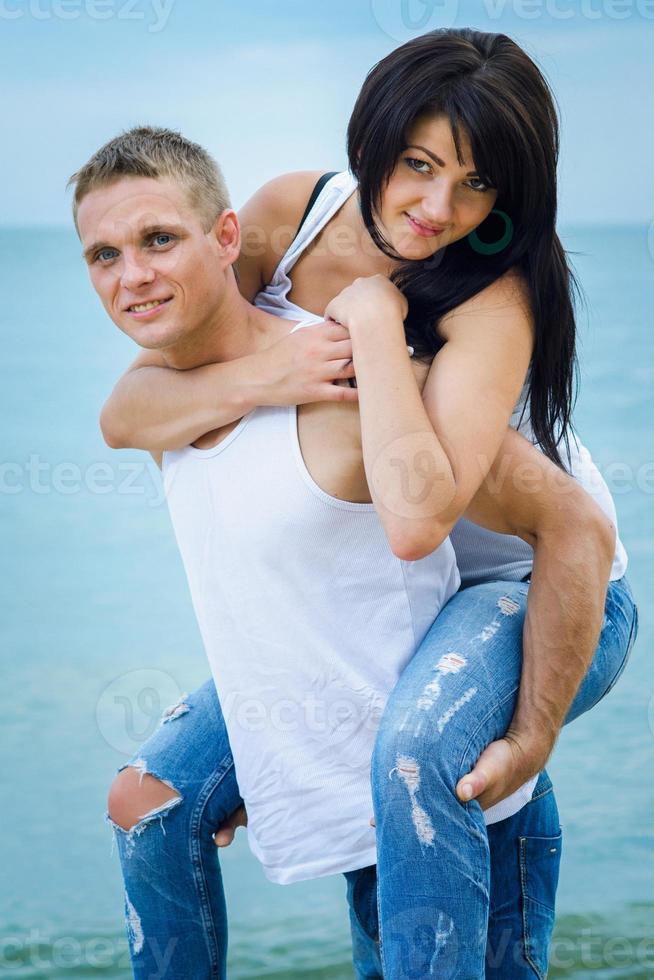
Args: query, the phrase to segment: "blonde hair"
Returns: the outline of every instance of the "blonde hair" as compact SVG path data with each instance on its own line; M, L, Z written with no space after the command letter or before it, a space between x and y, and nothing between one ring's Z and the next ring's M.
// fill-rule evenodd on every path
M202 215L205 231L209 230L220 213L231 206L225 181L219 165L205 149L174 131L164 128L140 126L124 132L103 145L69 180L67 186L74 186L73 217L77 228L77 214L80 203L87 194L126 176L175 179L184 184L189 194L191 205Z

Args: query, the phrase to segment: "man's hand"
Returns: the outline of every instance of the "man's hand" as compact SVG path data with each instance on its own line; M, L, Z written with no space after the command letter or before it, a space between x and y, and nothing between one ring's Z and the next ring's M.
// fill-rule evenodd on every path
M459 799L466 803L475 798L484 811L510 795L543 769L554 745L548 739L544 742L518 735L509 729L504 737L489 744L482 753L473 769L459 780L456 789Z
M244 805L242 805L222 822L218 830L214 835L215 846L222 847L228 846L233 842L236 830L240 826L247 826L247 813Z
M489 744L480 756L474 768L459 781L456 788L457 795L462 802L468 802L472 799L477 799L483 811L509 796L544 768L553 748L553 743L540 741L532 737L525 737L509 730L504 737ZM371 826L376 826L374 816L370 821ZM470 792L466 794L466 787L470 787Z
M352 359L352 343L347 329L332 322L319 324L287 334L266 348L242 357L185 370L169 367L160 351L143 351L118 382L102 410L101 425L105 440L111 448L141 448L153 453L183 448L206 434L238 420L258 406L303 404L320 401L357 402L357 388L347 385L347 379L355 377Z
M257 405L298 405L322 401L358 401L357 389L340 384L355 376L352 355L352 344L348 329L339 324L331 321L294 331L276 342L257 355L260 360L263 384L254 399ZM257 372L252 372L253 384L257 386Z

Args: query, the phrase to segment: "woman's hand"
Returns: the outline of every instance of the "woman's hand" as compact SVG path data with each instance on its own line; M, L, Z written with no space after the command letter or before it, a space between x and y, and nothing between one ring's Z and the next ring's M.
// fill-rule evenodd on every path
M397 287L385 276L377 274L369 277L358 278L331 301L325 309L325 318L334 320L351 330L356 329L360 324L385 322L402 326L408 312L407 300Z

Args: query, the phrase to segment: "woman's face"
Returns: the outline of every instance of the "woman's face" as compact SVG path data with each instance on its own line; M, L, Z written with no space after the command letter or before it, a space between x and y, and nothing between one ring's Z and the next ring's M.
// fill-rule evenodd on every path
M401 155L382 196L381 207L377 220L384 237L399 255L408 260L424 260L445 246L464 237L484 220L493 208L497 197L497 191L484 185L476 172L467 135L460 131L463 164L459 164L449 119L442 115L421 117L409 132L408 145Z

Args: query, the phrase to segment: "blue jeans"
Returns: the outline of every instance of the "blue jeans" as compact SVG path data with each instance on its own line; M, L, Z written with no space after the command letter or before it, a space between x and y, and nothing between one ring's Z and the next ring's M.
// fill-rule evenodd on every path
M541 827L527 806L512 818L486 828L479 802L462 803L454 793L458 780L472 768L484 748L506 732L514 711L522 667L522 634L529 586L519 582L490 582L460 591L447 603L394 688L381 720L372 758L372 785L377 831L377 890L382 973L393 979L431 976L469 980L492 976L504 979L546 976L560 853L560 830L552 807L543 806ZM625 579L609 585L603 627L596 653L566 718L566 723L591 708L609 691L624 668L637 631L637 610ZM444 654L458 653L454 668L441 673L435 668ZM489 934L489 912L494 920Z
M547 952L554 925L554 904L560 864L562 836L557 805L549 776L544 770L540 775L530 802L512 817L487 827L490 859L490 897L487 935L482 943L486 948L486 971L478 975L488 980L542 977L546 976ZM357 980L383 977L380 952L376 865L346 873L354 964ZM415 943L418 950L429 943L431 923L409 927L400 943ZM396 975L400 977L421 977L429 975L428 963L415 962ZM458 977L456 971L442 976Z
M561 834L552 785L542 772L530 803L510 818L486 828L479 803L460 804L453 788L488 743L504 734L511 718L520 677L523 623L528 586L514 582L492 582L459 591L443 609L393 691L382 718L372 761L372 785L377 831L378 866L346 871L356 977L416 978L429 976L502 980L545 976L561 850ZM125 885L125 913L135 978L170 980L226 977L227 915L218 852L212 837L221 822L241 804L225 724L213 684L210 680L169 715L128 764L161 779L181 794L141 819L129 833L114 825ZM598 702L615 683L626 663L637 629L637 613L625 579L609 587L604 625L596 654L565 721L569 721ZM466 661L464 669L442 675L441 693L426 710L417 706L441 656L454 652Z

